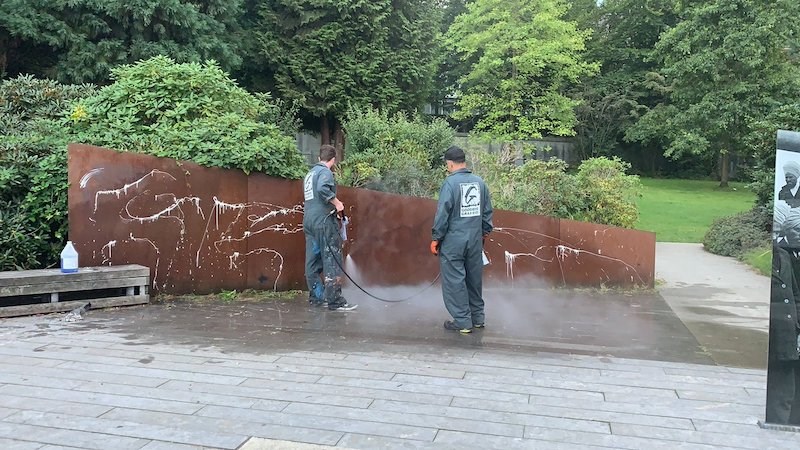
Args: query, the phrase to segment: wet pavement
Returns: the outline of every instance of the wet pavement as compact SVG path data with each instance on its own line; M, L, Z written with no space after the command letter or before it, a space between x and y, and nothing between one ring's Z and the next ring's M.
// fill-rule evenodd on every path
M758 274L750 267L732 258L722 257L706 252L700 244L668 243L657 243L656 271L659 282L658 290L678 318L683 322L714 362L721 365L758 368L766 368L768 344L770 282L768 277Z
M106 327L113 332L154 342L220 346L235 351L263 352L294 350L310 350L343 351L354 348L365 350L394 345L422 348L500 349L528 353L541 351L695 363L714 364L694 337L656 292L644 291L622 293L557 289L489 289L485 290L487 327L466 336L443 329L442 325L447 316L437 287L428 289L421 295L405 302L385 303L369 298L352 287L347 287L343 292L351 303L360 304L353 312L333 312L323 308L308 306L304 298L243 301L236 302L179 300L153 304L145 307L91 312L93 319L87 326ZM425 287L374 289L370 292L386 299L402 298Z
M0 448L50 450L58 448L157 450L328 448L375 449L451 449L474 448L519 449L800 449L800 435L759 428L764 409L765 371L659 360L651 357L704 360L693 351L691 335L654 294L611 295L598 293L530 290L527 297L537 312L525 314L495 299L489 329L466 337L439 329L440 312L431 300L394 305L363 303L356 313L335 313L308 307L299 300L204 302L194 300L89 312L82 321L69 323L60 315L15 318L0 321ZM552 315L577 310L587 317L556 325Z
M415 286L373 290L376 295L393 300L423 292L407 302L385 303L369 298L349 285L344 291L350 302L359 304L357 311L342 313L308 306L304 298L212 300L189 298L157 302L146 306L89 311L83 320L69 324L58 314L0 320L0 448L50 450L57 448L160 450L217 449L423 448L582 449L800 449L800 434L759 428L764 411L766 372L760 368L766 352L767 277L750 276L725 258L690 253L698 249L676 245L661 251L659 291L618 291L546 288L534 281L486 288L487 328L465 336L441 328L447 316L438 287Z

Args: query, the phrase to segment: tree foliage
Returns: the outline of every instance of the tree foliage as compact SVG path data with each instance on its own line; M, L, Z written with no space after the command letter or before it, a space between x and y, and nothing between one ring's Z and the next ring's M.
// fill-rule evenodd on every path
M626 133L629 139L645 142L660 140L666 142L665 154L675 157L690 154L721 155L721 185L727 185L730 154L747 154L745 143L756 122L765 118L769 112L785 103L787 99L799 99L798 78L796 69L791 62L787 45L800 35L796 18L800 10L800 4L793 0L712 0L682 2L679 12L682 20L663 34L655 47L655 56L661 63L659 74L653 78L653 86L667 95L667 101L652 108Z
M577 109L579 123L577 129L578 144L583 154L592 156L613 154L622 146L624 133L649 109L664 101L664 92L652 89L652 74L658 70L658 62L653 59L653 49L663 32L677 23L674 0L605 0L600 6L583 4L581 12L572 13L582 19L580 23L594 31L587 43L588 57L601 63L600 75L583 85L575 95L581 102Z
M63 1L41 0L4 0L0 13L0 45L0 72L8 68L9 73L34 73L69 82L105 81L113 67L158 55L167 55L181 62L198 62L208 59L216 59L227 70L237 67L241 62L236 40L243 0L81 0Z
M348 137L346 150L349 157L338 166L339 181L346 185L407 195L425 197L433 197L438 191L445 173L442 158L446 149L453 144L454 136L453 130L442 120L435 120L424 122L418 119L409 119L405 114L399 113L392 115L371 109L363 110L352 109L343 124Z
M576 120L574 110L577 102L566 95L566 88L597 71L597 66L584 60L585 40L590 33L578 30L574 22L565 21L563 17L568 10L568 4L561 0L476 0L467 4L467 12L456 18L448 33L447 42L465 61L473 61L468 74L461 78L461 90L455 119L475 119L475 131L497 138L510 140L536 138L546 135L572 135Z
M437 69L433 80L431 96L429 103L435 108L451 107L451 97L458 89L459 80L468 73L471 61L464 61L458 55L445 45L438 45L436 58L437 64ZM465 12L468 0L441 0L442 18L440 26L441 34L445 35L457 17Z
M123 151L134 151L183 160L190 160L206 166L241 169L246 172L257 171L284 178L299 178L303 174L305 165L293 138L275 124L263 121L265 117L277 118L276 107L266 94L253 95L236 85L215 62L178 64L165 57L156 57L133 65L122 66L111 71L114 83L101 89L96 95L86 98L72 110L70 118L72 130L80 142L112 148Z
M340 121L350 106L379 108L386 111L415 110L427 96L434 71L435 39L438 34L439 11L434 0L263 0L260 5L260 22L257 29L261 55L270 71L274 74L276 90L285 99L298 101L303 110L324 120ZM323 136L323 142L330 141L329 136Z
M800 99L795 103L786 104L773 110L763 119L755 122L744 144L751 152L751 157L754 162L751 177L752 182L749 186L756 194L756 206L772 208L775 194L775 169L776 160L775 156L776 130L800 131Z
M51 80L39 80L27 75L0 82L0 270L29 269L43 267L53 264L67 236L66 161L64 156L70 138L61 121L64 112L74 100L94 92L94 87L89 85L63 85ZM54 164L62 164L54 174Z

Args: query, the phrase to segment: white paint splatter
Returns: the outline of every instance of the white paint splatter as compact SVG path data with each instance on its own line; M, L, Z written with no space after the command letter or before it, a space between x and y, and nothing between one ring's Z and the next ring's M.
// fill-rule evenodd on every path
M156 252L156 263L154 269L154 275L152 281L152 287L155 288L157 287L158 272L160 264L160 251L153 241L147 238L138 238L133 235L133 233L130 233L130 239L135 242L145 242L149 243Z
M101 248L101 253L104 257L102 264L108 263L108 265L111 265L112 254L112 250L115 245L117 244L117 240L111 240ZM106 257L104 252L107 248L108 252L108 256Z
M527 247L523 241L518 238L515 234L529 234L544 237L560 243L553 246L541 246L535 252L529 253L511 253L504 250L506 254L507 276L513 280L514 267L513 266L517 257L522 256L527 256L534 257L544 262L553 262L553 260L545 259L537 255L545 248L554 248L555 252L555 258L559 265L561 272L562 280L566 280L562 263L568 257L574 257L577 263L581 265L580 256L584 255L596 257L621 264L625 266L626 270L632 271L642 284L644 281L636 268L621 259L602 255L602 249L595 252L575 248L558 238L534 231L505 227L498 227L494 230L511 237L521 245ZM596 236L598 232L605 233L608 229L595 231ZM631 276L631 282L635 278Z
M94 169L93 169L82 177L79 183L80 188L83 189L85 188L92 177L97 174L104 170L104 168L96 168Z
M157 175L162 175L170 178L171 180L176 181L174 177L168 173L155 169L153 169L147 174L135 181L127 184L120 188L107 190L100 190L95 193L95 202L93 212L96 213L100 196L105 195L114 195L119 199L123 194L127 195L129 189L133 187L138 188L140 183L151 177L155 177Z

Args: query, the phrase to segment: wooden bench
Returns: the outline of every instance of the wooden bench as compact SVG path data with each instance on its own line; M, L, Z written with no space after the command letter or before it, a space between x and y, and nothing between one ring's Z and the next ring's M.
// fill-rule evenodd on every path
M139 265L120 265L118 266L82 267L75 273L63 273L58 269L33 270L0 272L0 300L5 297L20 297L49 294L50 302L0 307L0 317L8 317L65 311L69 311L91 302L92 308L96 308L142 304L150 303L148 291L150 268ZM125 288L125 295L101 298L91 298L83 300L59 301L59 294L69 292L93 291L116 288Z

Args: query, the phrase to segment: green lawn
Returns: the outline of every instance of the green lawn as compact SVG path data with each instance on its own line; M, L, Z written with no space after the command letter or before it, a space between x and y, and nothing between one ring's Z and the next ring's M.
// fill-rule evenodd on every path
M755 202L755 194L746 188L744 183L731 183L730 187L723 189L718 187L719 183L714 181L640 178L644 187L642 195L638 202L640 217L635 227L641 230L654 231L658 242L688 242L697 243L701 242L710 225L715 219L750 209Z
M742 257L743 261L755 269L763 275L770 276L772 268L772 248L768 245L763 246L763 247L751 250Z

